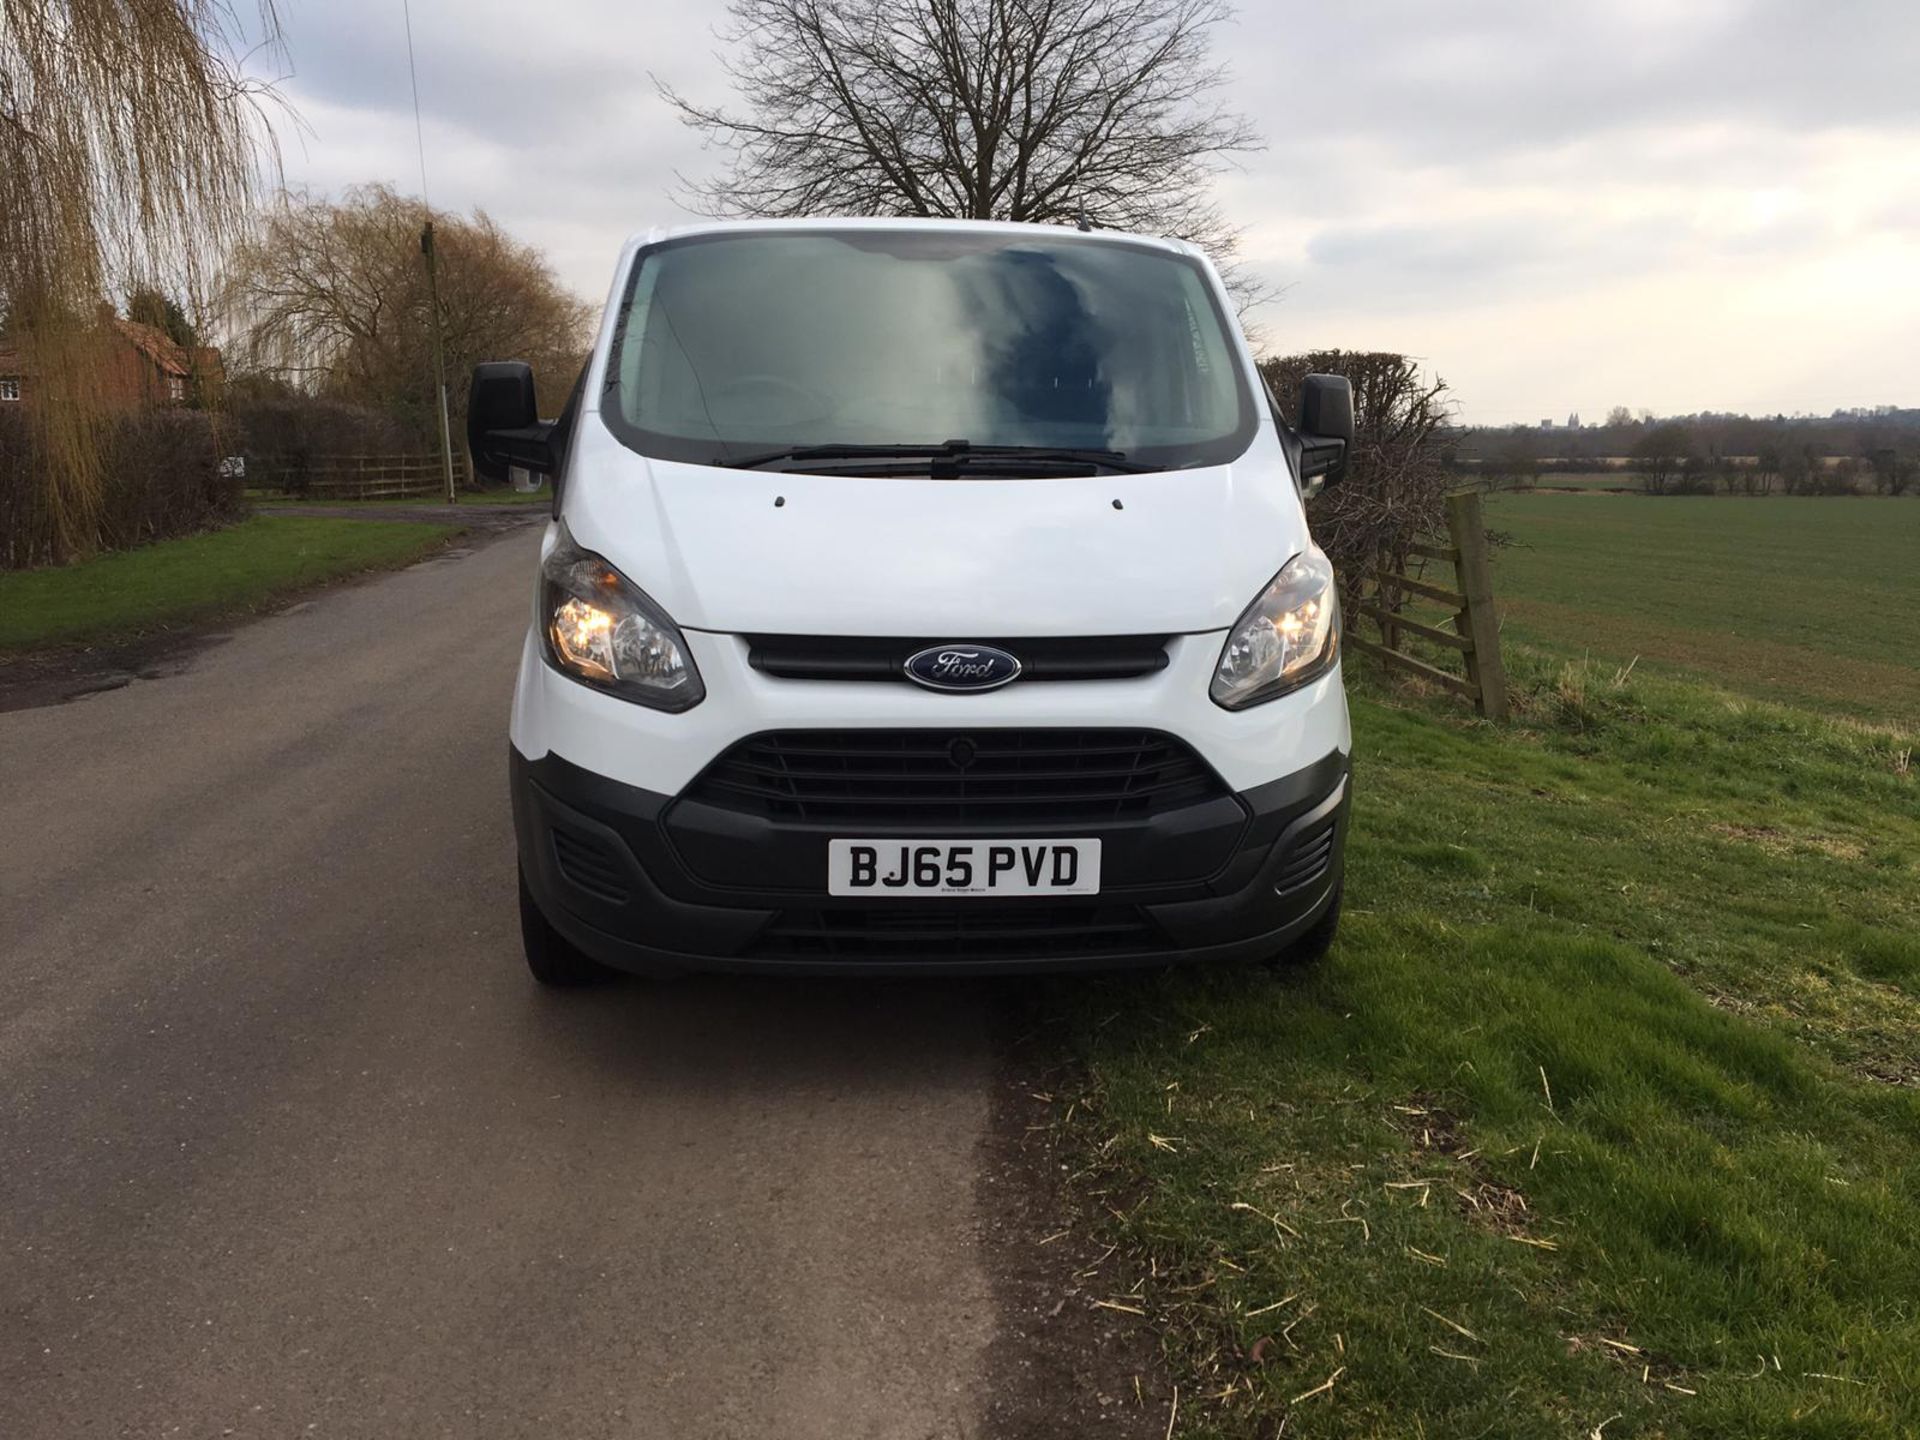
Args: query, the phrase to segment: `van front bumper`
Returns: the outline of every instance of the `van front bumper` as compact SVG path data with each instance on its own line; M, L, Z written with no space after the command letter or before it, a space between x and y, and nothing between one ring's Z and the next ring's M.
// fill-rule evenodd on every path
M605 778L552 753L531 761L514 748L510 750L511 791L520 862L528 887L547 920L569 941L602 964L639 973L694 971L867 974L1014 973L1261 959L1277 955L1320 920L1340 887L1350 798L1348 756L1337 749L1290 775L1137 825L976 826L980 839L1100 838L1112 862L1096 897L839 899L826 894L827 840L835 834L868 835L873 827L823 826L724 816L690 802ZM969 838L968 829L946 826L941 838Z

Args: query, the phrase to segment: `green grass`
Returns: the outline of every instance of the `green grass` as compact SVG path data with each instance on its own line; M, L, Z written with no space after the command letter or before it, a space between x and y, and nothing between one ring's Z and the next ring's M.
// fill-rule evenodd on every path
M1871 498L1592 497L1536 494L1495 496L1488 502L1488 524L1515 539L1495 557L1495 582L1508 637L1570 653L1586 653L1712 677L1747 692L1870 718L1900 719L1920 712L1920 502Z
M1472 720L1457 703L1413 698L1355 669L1356 791L1345 924L1330 960L1309 973L1190 972L1051 988L1044 1006L1074 1064L1055 1113L1082 1162L1085 1223L1117 1248L1082 1297L1140 1308L1164 1337L1186 1436L1590 1436L1846 1436L1920 1434L1920 780L1913 771L1914 737L1742 699L1714 688L1514 653L1522 720L1504 731Z
M462 493L459 502L464 505L521 505L550 506L552 502L552 491L549 485L543 484L538 490L524 494L510 490L503 490Z
M1569 472L1548 471L1541 474L1535 483L1537 488L1566 490L1603 491L1638 490L1641 478L1632 471L1621 469L1599 471Z
M215 532L174 539L65 566L0 573L0 651L120 638L208 616L247 610L293 590L349 573L408 563L434 550L459 527L411 523L299 517L260 517Z
M334 497L295 497L260 491L247 491L248 499L255 504L279 506L349 506L355 508L434 506L445 503L439 494L419 496L362 500ZM552 503L552 489L545 484L538 490L525 493L510 490L460 491L456 502L460 505L545 507Z

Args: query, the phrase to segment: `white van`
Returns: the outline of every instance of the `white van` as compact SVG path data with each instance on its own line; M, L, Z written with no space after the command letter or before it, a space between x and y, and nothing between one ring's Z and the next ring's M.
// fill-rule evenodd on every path
M483 364L473 377L468 440L482 474L521 466L553 476L554 497L511 716L511 777L526 958L540 982L567 985L616 970L904 973L1022 971L1318 955L1338 924L1351 748L1333 571L1308 533L1302 497L1339 474L1352 433L1351 394L1343 378L1307 377L1298 432L1272 406L1216 272L1192 246L1049 226L972 222L826 220L704 225L652 232L625 246L590 362L558 422L541 422L526 365Z

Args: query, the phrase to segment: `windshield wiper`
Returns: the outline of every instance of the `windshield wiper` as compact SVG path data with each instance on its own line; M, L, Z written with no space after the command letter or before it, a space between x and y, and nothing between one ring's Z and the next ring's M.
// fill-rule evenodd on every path
M1090 465L1109 470L1133 473L1144 473L1169 467L1145 464L1131 459L1125 452L1106 449L1015 445L972 446L963 452L964 457L994 464L1009 462L1017 464L1027 462Z
M735 457L718 457L713 463L724 468L759 468L778 461L840 460L844 459L933 457L949 453L948 447L940 445L850 444L823 444L781 448Z
M735 457L718 457L714 463L727 468L758 468L778 462L806 463L823 461L926 460L933 478L953 478L970 469L1003 471L1025 464L1048 467L1089 467L1119 472L1138 473L1160 468L1132 461L1124 452L1103 449L1016 445L975 445L965 440L952 440L936 445L880 444L829 444L790 447Z

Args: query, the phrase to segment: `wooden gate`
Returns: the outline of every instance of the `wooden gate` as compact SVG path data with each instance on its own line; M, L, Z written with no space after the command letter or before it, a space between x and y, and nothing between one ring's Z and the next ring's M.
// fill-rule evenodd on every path
M320 457L297 462L267 455L250 460L246 480L250 488L271 492L302 493L308 499L348 500L445 498L444 462L440 455L348 455ZM467 457L457 453L454 458L456 485L469 481Z
M1372 573L1373 590L1359 605L1359 613L1377 622L1381 637L1378 643L1350 633L1345 641L1355 649L1470 699L1480 714L1492 720L1505 721L1509 713L1506 679L1499 646L1499 625L1493 597L1488 550L1480 492L1458 492L1447 497L1448 544L1420 542L1408 547L1411 555L1453 566L1456 589L1380 567ZM1410 634L1460 655L1465 675L1454 674L1400 649ZM1453 607L1452 631L1407 617L1397 609L1409 595Z

